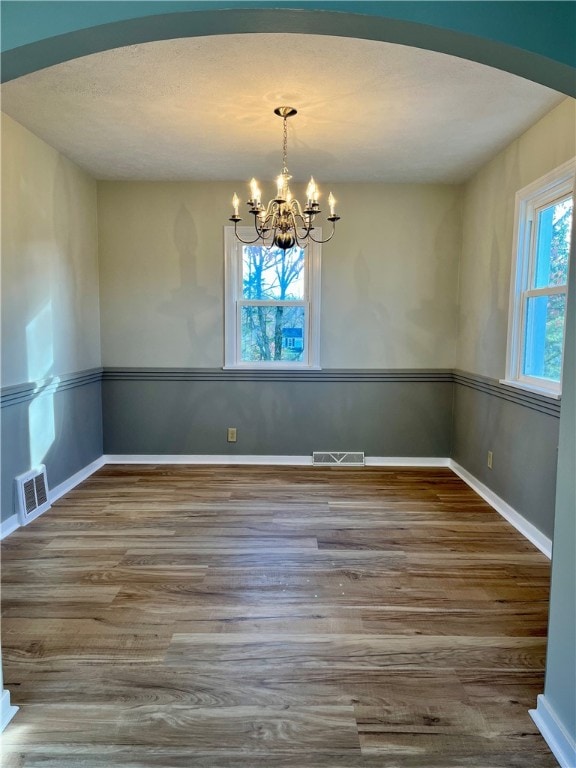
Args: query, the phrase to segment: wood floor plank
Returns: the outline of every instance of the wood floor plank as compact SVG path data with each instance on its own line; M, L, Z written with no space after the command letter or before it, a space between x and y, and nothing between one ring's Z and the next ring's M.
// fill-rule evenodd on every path
M163 748L113 747L97 751L95 747L73 745L71 749L55 757L45 750L37 749L25 758L25 762L17 764L17 768L99 768L103 765L121 766L125 768L271 768L270 755L247 754L243 756L236 752L215 754L211 752L196 751L191 755L186 749ZM458 768L474 764L474 751L482 752L486 745L476 743L472 749L463 748L446 753L435 753L431 750L413 750L412 755L405 749L401 755L393 753L382 753L354 755L339 753L317 755L309 754L297 763L291 754L273 753L273 768L292 768L296 765L300 768L396 768L400 765L410 768ZM522 752L531 750L533 768L554 768L557 764L553 757L539 749L537 734L525 737L519 753L506 748L491 751L489 761L479 764L484 768L523 768L526 764ZM422 762L423 754L426 762Z
M186 703L155 705L125 705L120 712L114 705L86 705L80 707L54 703L49 713L44 708L29 704L20 717L20 727L28 730L27 742L28 746L58 744L68 739L74 743L114 745L133 745L168 746L181 743L184 738L200 750L208 750L217 756L219 752L250 752L254 754L269 754L289 750L296 755L308 754L312 750L317 753L339 751L360 752L358 733L353 707L331 706L301 708L242 706L200 709L187 707ZM16 728L5 733L4 744L11 746L19 737Z
M544 669L545 657L545 641L541 638L510 637L414 636L410 637L363 635L316 635L310 638L299 635L267 635L263 644L261 635L225 634L174 634L165 659L166 665L183 665L189 669L195 667L199 658L203 669L212 669L216 666L225 673L228 668L247 668L270 665L296 665L306 668L358 669L369 670L386 668L419 669L456 670L461 667L500 669Z
M551 768L557 764L528 715L544 685L550 562L447 468L240 467L107 465L2 545L2 625L5 680L20 711L4 733L3 764L10 768L374 768Z
M416 670L408 676L405 670L373 670L369 677L361 670L322 669L312 670L286 666L280 668L237 670L228 674L224 686L221 671L189 670L157 664L148 665L149 679L145 679L140 668L129 664L116 664L112 671L101 666L79 667L72 682L64 671L38 671L33 680L23 680L18 687L19 702L40 704L54 701L81 704L86 701L88 686L90 703L172 704L184 703L191 708L223 708L234 706L276 707L280 701L286 707L330 706L334 705L396 708L404 709L419 702L424 707L429 700L438 698L437 675L427 670ZM466 692L455 672L448 671L445 675L441 698L443 702L457 706L468 699ZM527 677L527 684L535 682Z

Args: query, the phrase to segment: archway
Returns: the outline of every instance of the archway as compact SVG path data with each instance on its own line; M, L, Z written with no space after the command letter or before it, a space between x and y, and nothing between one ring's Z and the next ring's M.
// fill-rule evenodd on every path
M32 16L27 6L17 2L5 2L3 11L2 82L60 62L116 47L178 37L271 32L331 35L383 41L423 48L469 59L525 77L570 95L576 95L572 33L576 22L576 11L572 3L555 2L553 12L549 3L471 3L331 2L287 2L266 2L234 4L226 3L169 2L93 3L73 4L58 2L38 3Z

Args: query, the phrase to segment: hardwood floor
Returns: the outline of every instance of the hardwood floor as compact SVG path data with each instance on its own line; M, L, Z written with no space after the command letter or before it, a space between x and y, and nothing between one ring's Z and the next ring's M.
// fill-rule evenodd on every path
M3 735L4 768L387 768L545 768L558 765L528 715L544 685L549 562L448 469L308 468L271 467L107 466L61 500L47 514L7 538L2 547L2 643L6 685L21 710Z

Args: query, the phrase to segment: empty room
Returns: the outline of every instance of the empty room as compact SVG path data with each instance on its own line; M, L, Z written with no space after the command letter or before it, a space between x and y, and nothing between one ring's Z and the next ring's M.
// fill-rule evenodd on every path
M2 765L8 768L441 768L575 768L576 764L576 453L576 290L572 231L576 150L576 2L80 2L5 0L2 4L1 694Z

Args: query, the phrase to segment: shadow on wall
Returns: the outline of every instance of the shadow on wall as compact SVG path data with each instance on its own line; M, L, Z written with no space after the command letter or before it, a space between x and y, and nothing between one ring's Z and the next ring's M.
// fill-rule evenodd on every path
M504 171L504 180L499 177L494 179L495 188L489 198L495 202L492 207L489 220L494 222L493 227L494 233L506 233L499 241L496 234L492 237L489 259L490 281L490 302L484 329L482 345L484 361L492 361L498 353L501 376L505 374L508 319L512 256L515 245L513 241L513 234L515 218L515 194L502 195L501 190L518 190L526 184L522 177L522 166L520 154L520 140L513 143L505 154Z
M377 336L378 341L386 348L385 354L387 362L387 367L394 367L396 361L394 347L390 342L394 339L399 331L394 328L393 317L380 297L382 293L375 291L375 284L372 278L366 257L361 248L354 262L354 279L357 296L364 295L362 327L377 328L382 329L382 333ZM370 358L381 359L382 349L365 350ZM374 339L372 333L369 338Z
M330 283L327 293L329 310L322 309L321 316L321 364L325 365L328 358L328 367L341 368L343 358L350 367L396 367L397 361L395 341L402 332L394 327L394 315L385 303L386 295L374 273L363 249L349 250L339 266L338 275L334 269L333 252L323 253L322 278L322 291ZM369 360L378 361L371 366L364 363ZM334 301L334 297L340 297L340 302ZM386 366L380 365L385 358ZM360 329L357 333L352 329Z
M50 295L55 298L56 321L54 325L58 329L56 358L66 367L58 369L63 373L72 370L64 361L82 359L85 345L82 332L88 326L84 321L88 306L85 288L82 282L82 262L86 259L85 246L81 233L85 225L82 204L73 188L70 165L59 155L54 179L53 196L54 202L53 211L54 242L57 250L52 272L50 276Z
M175 218L173 235L179 263L180 281L179 287L172 291L172 297L158 306L159 313L181 319L186 325L191 344L191 351L200 366L209 364L212 358L209 353L204 353L205 340L222 334L221 322L218 318L222 304L222 300L210 294L205 285L201 284L199 276L198 237L193 215L185 206L181 205Z
M429 359L432 368L436 359L446 360L447 356L444 348L449 343L452 347L450 358L454 365L456 353L456 331L458 320L458 280L458 257L461 237L459 229L453 223L461 220L461 204L459 200L451 206L439 223L433 246L430 251L434 256L434 264L431 268L431 277L428 283L428 298L422 300L417 308L406 313L410 324L406 323L403 329L405 336L404 343L412 352L412 357L418 360ZM449 295L451 304L447 307L445 301L439 301L438 297L447 295L446 285L454 285L454 291ZM411 287L407 283L404 290L409 291Z
M505 151L503 162L488 164L485 169L468 183L466 191L466 205L463 218L463 257L461 268L465 276L462 285L466 294L466 284L470 285L467 295L472 304L468 309L465 298L459 315L459 343L458 358L464 364L459 366L499 378L505 375L505 370L513 233L515 214L515 197L509 190L519 190L524 183L520 158L520 142L516 141Z

